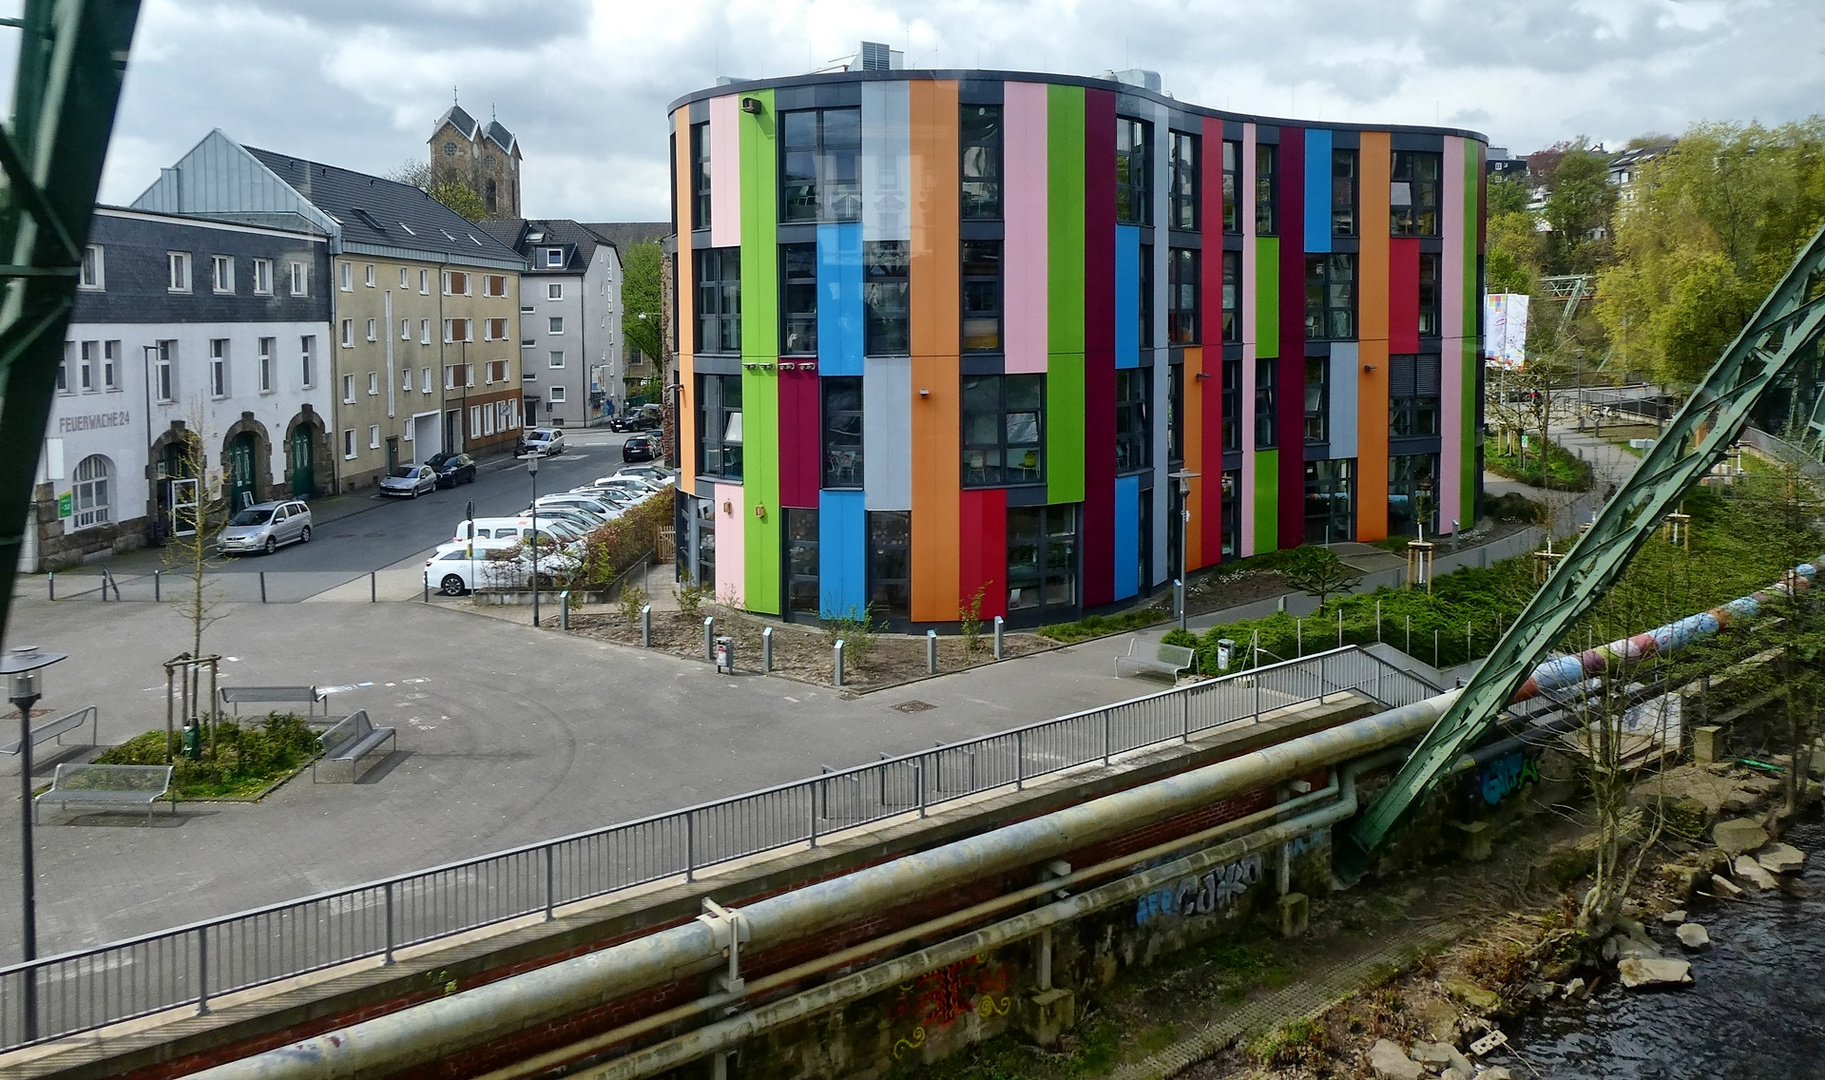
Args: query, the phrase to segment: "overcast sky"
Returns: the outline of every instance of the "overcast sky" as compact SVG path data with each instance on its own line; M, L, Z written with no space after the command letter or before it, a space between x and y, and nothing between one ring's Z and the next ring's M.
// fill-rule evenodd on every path
M755 77L803 73L876 39L906 51L907 66L1046 70L1089 75L1126 67L1155 68L1180 100L1221 108L1317 120L1441 124L1475 129L1520 154L1581 133L1614 146L1644 131L1678 132L1697 120L1785 122L1825 109L1825 3L1815 0L626 0L145 0L102 189L103 201L128 203L213 127L242 142L378 174L425 153L431 127L459 89L463 107L485 122L492 112L521 139L526 213L586 220L666 219L666 103L722 76Z

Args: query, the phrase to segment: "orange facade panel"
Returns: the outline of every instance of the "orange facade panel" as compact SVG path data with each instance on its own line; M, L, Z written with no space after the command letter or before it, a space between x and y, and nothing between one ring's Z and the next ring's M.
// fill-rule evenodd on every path
M1359 359L1363 367L1358 388L1358 455L1357 530L1359 541L1381 540L1387 536L1388 449L1389 437L1390 225L1388 197L1392 166L1390 134L1364 131L1360 142L1361 212L1359 271Z
M912 480L911 618L916 622L954 622L961 601L959 537L960 521L960 257L957 224L959 212L959 101L956 81L916 81L909 83L910 175L913 198L910 238L910 300Z

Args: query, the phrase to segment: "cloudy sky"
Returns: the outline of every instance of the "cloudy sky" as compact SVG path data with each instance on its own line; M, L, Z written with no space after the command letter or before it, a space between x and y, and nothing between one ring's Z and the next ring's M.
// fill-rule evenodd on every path
M1180 100L1241 111L1324 120L1441 124L1472 128L1520 154L1580 133L1616 145L1639 133L1680 131L1697 120L1784 122L1825 110L1825 4L1817 0L145 0L102 190L104 201L127 203L213 127L251 144L377 173L424 154L431 126L459 90L463 107L485 120L492 111L522 139L527 214L593 220L654 220L667 217L665 104L722 76L757 77L800 73L854 51L860 39L883 41L905 51L908 66L1046 70L1090 75L1126 67L1155 68Z

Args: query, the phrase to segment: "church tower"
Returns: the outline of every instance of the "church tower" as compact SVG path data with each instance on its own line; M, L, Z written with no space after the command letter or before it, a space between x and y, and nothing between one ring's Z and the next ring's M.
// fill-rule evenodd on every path
M436 123L428 143L433 182L454 178L470 186L481 198L490 217L514 218L523 217L521 201L521 154L516 137L495 118L483 126L456 103Z

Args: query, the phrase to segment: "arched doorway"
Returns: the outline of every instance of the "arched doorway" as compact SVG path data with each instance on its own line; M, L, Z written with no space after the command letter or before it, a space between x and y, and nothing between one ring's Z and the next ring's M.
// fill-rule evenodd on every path
M255 466L256 438L252 432L243 432L231 438L228 445L225 466L225 482L230 511L237 511L258 501L258 486Z
M288 448L292 480L291 493L293 498L308 499L314 494L314 461L316 449L313 429L307 425L300 424L291 435Z

